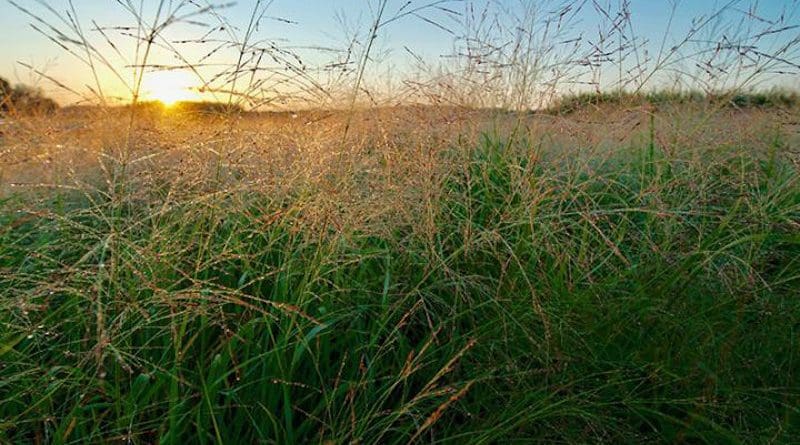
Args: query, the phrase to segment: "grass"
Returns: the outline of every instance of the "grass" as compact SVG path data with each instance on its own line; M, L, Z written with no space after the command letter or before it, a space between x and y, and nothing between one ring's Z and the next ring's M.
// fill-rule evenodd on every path
M675 4L662 9L667 26L661 39L632 20L641 15L631 2L463 2L449 1L365 2L331 18L344 28L342 42L290 42L302 23L274 13L271 1L250 1L249 14L226 13L231 4L162 0L118 3L112 23L98 23L69 3L61 8L10 1L13 10L87 69L84 77L62 81L26 63L21 65L79 103L45 114L12 112L0 130L0 443L278 443L488 443L790 443L800 436L800 360L797 345L800 311L800 195L796 93L755 88L779 84L797 72L795 11L729 3L709 7L689 22ZM163 106L142 87L172 69L195 76L199 101ZM391 35L411 19L435 27L449 42L443 54L422 54ZM533 112L576 84L599 92L563 98L546 113ZM657 90L673 83L718 94Z
M309 217L316 207L312 184L289 188L283 194L225 188L179 200L165 184L152 184L142 196L128 187L117 193L65 193L6 197L0 209L0 441L18 443L502 443L511 442L598 443L789 443L800 434L800 358L797 353L800 306L800 189L797 166L779 138L763 153L746 146L718 146L698 154L704 162L691 161L694 146L664 154L653 140L616 147L612 156L556 156L556 148L534 139L486 131L480 140L452 144L431 154L440 166L420 181L419 213L376 226Z

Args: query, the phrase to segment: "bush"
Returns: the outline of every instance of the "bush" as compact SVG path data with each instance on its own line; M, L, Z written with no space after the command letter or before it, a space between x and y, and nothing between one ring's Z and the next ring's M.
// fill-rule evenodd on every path
M778 90L755 92L732 92L706 93L698 91L680 91L658 90L649 92L638 93L622 92L587 92L563 95L546 111L557 114L569 114L589 106L615 105L628 106L679 104L699 103L715 104L725 108L789 108L796 107L798 103L798 93Z
M239 113L244 111L242 107L236 104L230 104L218 102L202 101L198 102L190 101L183 101L175 104L172 109L179 112L190 114L216 115L221 114Z
M58 108L58 104L53 100L45 96L40 90L24 85L18 85L13 87L7 80L0 78L0 112L5 113L40 114L53 112Z

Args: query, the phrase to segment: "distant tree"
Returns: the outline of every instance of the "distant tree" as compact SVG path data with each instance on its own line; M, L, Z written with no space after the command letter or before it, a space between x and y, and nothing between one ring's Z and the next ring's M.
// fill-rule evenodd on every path
M10 95L11 91L12 91L10 83L4 79L0 77L0 112L7 112L9 107Z
M13 112L29 114L34 113L49 113L56 110L58 107L57 103L53 100L44 96L41 90L23 85L12 86L7 80L0 78L0 112L6 113Z

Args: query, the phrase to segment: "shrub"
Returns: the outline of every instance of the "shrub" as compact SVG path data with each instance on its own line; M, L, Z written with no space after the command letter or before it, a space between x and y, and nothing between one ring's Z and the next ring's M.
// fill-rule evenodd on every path
M55 112L59 105L53 100L47 97L38 89L23 85L12 86L7 80L0 78L0 112L7 113L38 114Z

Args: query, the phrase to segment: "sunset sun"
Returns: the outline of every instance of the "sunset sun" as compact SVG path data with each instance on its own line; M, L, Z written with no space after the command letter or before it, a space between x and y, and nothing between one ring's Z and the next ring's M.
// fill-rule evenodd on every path
M178 102L194 100L198 99L198 94L196 91L197 78L190 73L183 71L160 71L156 72L147 73L144 78L142 88L142 95L149 100L156 100L161 102L168 107Z

